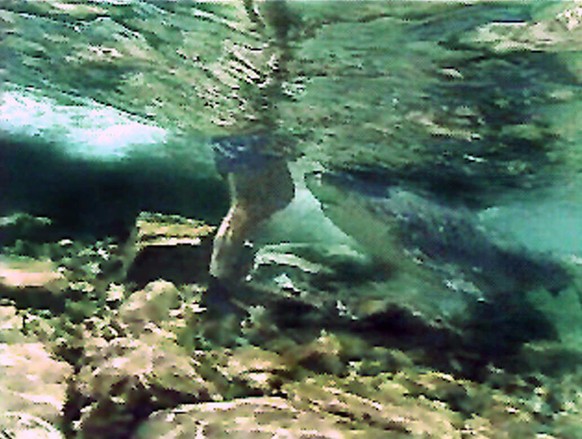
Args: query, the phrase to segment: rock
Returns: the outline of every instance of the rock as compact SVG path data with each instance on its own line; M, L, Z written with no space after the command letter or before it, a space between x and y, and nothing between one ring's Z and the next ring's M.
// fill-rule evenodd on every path
M125 294L125 290L123 285L114 283L111 283L108 287L105 298L108 304L113 305L121 303L123 299Z
M302 365L310 369L321 373L340 374L345 370L346 363L342 357L342 346L338 337L332 334L322 331L321 335L315 340L306 346L301 347L297 353L297 358Z
M516 394L511 397L498 389L438 372L417 370L414 366L397 373L381 373L372 377L349 375L344 378L327 374L306 377L301 381L290 381L283 385L277 397L257 397L237 398L226 402L183 405L173 409L155 412L138 428L134 437L141 439L159 437L245 437L271 438L277 433L280 437L399 438L459 438L467 436L483 438L542 437L541 433L550 431L539 417L544 413L551 415L556 411L539 412L537 401L521 389L512 388ZM560 412L558 429L570 437L580 423L575 417L578 392L572 389L572 382L564 383L568 390L566 398L570 407ZM550 390L536 383L536 394L548 399Z
M374 376L384 372L395 372L404 368L411 368L414 362L403 352L399 350L380 347L369 347L361 362L356 365L359 374L363 375Z
M77 378L79 391L83 399L92 402L83 409L80 424L80 429L85 437L102 437L110 435L114 437L126 437L137 422L154 410L175 406L182 403L190 403L220 399L212 384L201 378L197 371L198 363L182 348L160 334L143 334L139 339L117 338L113 342L94 343L92 351L87 352L86 365L82 367Z
M25 318L18 314L17 308L13 306L5 305L0 307L0 342L11 343L19 341L23 341L25 337L21 330L22 330L25 324Z
M13 300L20 307L61 308L65 302L63 292L68 282L52 262L47 260L37 260L25 258L1 258L0 263L0 296Z
M181 303L180 291L170 282L162 280L151 282L143 289L132 294L121 306L119 310L119 316L124 323L128 324L142 326L138 329L141 329L148 323L158 324L170 318L171 311L180 307Z
M412 367L413 361L402 351L374 345L370 343L370 339L362 337L348 331L334 333L332 332L322 331L318 338L304 345L293 346L283 353L289 364L298 364L305 368L318 373L328 373L342 375L356 371L361 375L377 375L384 372L396 372L402 369Z
M166 279L178 284L194 283L206 279L209 266L213 234L216 227L207 225L202 222L173 215L141 213L137 219L132 239L130 240L128 253L131 260L127 270L127 280L143 285L150 281L161 279Z
M135 435L136 439L153 439L163 437L230 437L238 439L249 438L268 438L279 437L331 439L336 438L351 437L351 430L347 426L337 423L333 416L325 417L311 411L298 409L285 399L274 397L252 397L223 402L180 406L175 409L155 413L139 427Z
M172 394L181 395L183 399L192 400L206 400L210 399L209 385L202 380L196 373L196 362L184 351L176 345L167 342L161 341L154 336L144 336L139 339L128 343L124 352L120 355L109 358L96 369L92 371L90 394L97 398L107 398L116 394L118 384L130 381L142 384L144 392L149 392L154 400L159 403L163 402L164 392L168 392L168 397ZM127 394L123 395L119 394L118 397L131 399L131 395Z
M53 426L59 425L66 400L67 388L67 381L71 378L73 371L69 364L53 359L42 343L28 343L0 344L0 414L0 428L7 428L2 424L10 419L11 428L21 428L31 429L35 431L39 428L45 431L46 435L30 436L28 437L57 437Z
M138 337L145 332L162 334L170 339L187 343L187 339L194 337L199 332L197 316L205 310L199 305L196 294L201 294L198 289L184 288L179 291L173 283L163 280L148 283L144 289L133 293L119 308L116 323L127 333L134 337Z
M59 430L49 423L40 418L29 415L23 412L6 412L0 414L0 431L3 437L10 438L58 439L63 439L65 436Z
M442 404L424 399L413 399L408 397L405 388L391 380L389 375L382 375L372 378L341 379L330 375L321 375L314 378L308 378L302 382L296 382L284 386L283 391L296 407L303 410L311 410L322 415L333 414L352 424L353 428L374 434L383 431L386 437L462 438L458 428L461 424L460 416Z
M221 374L229 384L228 394L238 396L254 396L271 395L277 392L290 371L283 358L277 354L254 346L248 346L226 351L224 356L220 358L215 367Z

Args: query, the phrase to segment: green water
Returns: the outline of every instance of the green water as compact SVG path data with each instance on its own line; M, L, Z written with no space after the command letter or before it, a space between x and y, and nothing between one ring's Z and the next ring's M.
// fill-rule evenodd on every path
M267 156L289 167L296 191L291 204L261 223L250 240L256 253L246 284L261 291L294 291L304 307L322 303L351 322L365 321L371 340L385 339L400 349L428 349L436 366L475 378L492 365L511 368L521 353L549 352L538 368L551 375L550 357L569 371L577 371L582 337L582 128L582 15L580 2L526 1L286 1L284 9L273 8L263 30L237 2L151 1L91 1L62 6L67 2L11 0L0 4L0 188L0 217L22 212L53 219L50 239L126 239L140 211L180 214L218 225L229 208L229 187L220 171L212 142L226 137L248 149L233 161L242 168ZM254 134L269 139L263 152L247 147ZM436 354L449 349L463 354L445 361ZM331 323L307 318L308 324L327 329ZM258 189L280 184L275 175ZM564 426L564 437L581 437ZM420 341L405 331L413 326Z
M301 181L303 173L315 168L353 170L373 176L375 180L433 196L444 204L472 208L486 226L512 246L576 261L582 246L578 232L582 216L579 146L580 74L579 29L562 16L570 4L515 2L494 3L416 2L288 2L288 56L281 94L270 97L277 118L270 127L292 137L296 152L289 156L295 177L298 196L289 208L276 216L257 240L265 242L354 242L331 222ZM125 223L134 212L144 208L193 212L204 203L205 193L222 185L207 138L224 130L211 122L231 110L227 107L206 108L202 91L217 79L204 73L206 68L219 68L222 41L249 38L235 31L240 12L234 5L137 2L92 3L68 10L45 2L10 2L1 9L6 30L3 41L5 91L2 98L0 125L5 139L40 139L56 157L55 166L66 166L67 160L97 169L92 184L115 174L120 182L93 192L118 191L116 205L124 205L123 175L143 167L142 184L150 176L172 193L165 201L147 201L146 191L132 190L144 199L123 210ZM26 204L21 197L35 198L34 183L9 183L3 209L6 213ZM35 213L53 210L59 196L42 196ZM28 166L13 146L5 157L17 166ZM216 210L201 208L200 214L216 219ZM82 188L61 205L73 205ZM175 169L167 172L185 176L172 180L161 169Z

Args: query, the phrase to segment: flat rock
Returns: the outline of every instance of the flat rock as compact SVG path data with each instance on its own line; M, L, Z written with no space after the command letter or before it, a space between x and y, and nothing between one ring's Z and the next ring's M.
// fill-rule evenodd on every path
M202 280L206 277L210 260L213 234L216 228L202 222L173 215L142 213L138 217L128 251L131 261L128 266L126 279L144 285L153 280L164 279L180 284L194 283Z
M46 260L39 260L24 258L0 258L0 296L14 301L18 306L48 308L58 307L62 305L64 298L62 293L67 284L65 277L58 270L53 262Z

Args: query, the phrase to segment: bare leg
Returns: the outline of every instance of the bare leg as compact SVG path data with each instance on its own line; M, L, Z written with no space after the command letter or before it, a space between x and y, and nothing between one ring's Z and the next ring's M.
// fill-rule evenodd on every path
M210 267L210 274L221 281L230 284L240 282L248 272L249 255L244 243L248 240L252 240L261 223L269 218L276 212L287 206L294 196L294 185L287 164L281 159L270 163L260 170L232 174L228 176L232 200L230 210L223 220L215 238Z

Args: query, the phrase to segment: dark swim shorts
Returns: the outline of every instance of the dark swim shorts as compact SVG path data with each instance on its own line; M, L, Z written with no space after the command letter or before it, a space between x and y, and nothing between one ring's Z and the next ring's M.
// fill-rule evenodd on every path
M251 134L249 135L228 136L212 139L212 146L215 153L215 161L218 172L222 174L250 172L258 172L274 162L282 160L282 157L270 151L274 140L272 136L260 134Z

